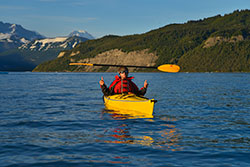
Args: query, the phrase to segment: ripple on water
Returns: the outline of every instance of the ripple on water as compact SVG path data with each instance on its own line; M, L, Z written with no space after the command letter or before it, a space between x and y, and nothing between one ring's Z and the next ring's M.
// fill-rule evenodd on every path
M140 86L146 78L150 84L147 94L148 97L157 99L153 117L134 116L105 110L103 105L102 96L98 83L100 77L104 76L106 83L110 84L113 78L113 73L12 73L0 77L0 134L0 161L3 166L66 166L187 166L249 166L250 162L249 158L250 152L249 119L250 100L249 74L220 74L202 74L198 73L188 74L144 73L135 73L135 82Z

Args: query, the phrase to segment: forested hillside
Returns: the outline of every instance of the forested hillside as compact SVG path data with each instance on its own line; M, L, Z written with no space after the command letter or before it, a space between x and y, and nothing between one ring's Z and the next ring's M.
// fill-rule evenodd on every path
M85 71L86 69L82 67L80 68L76 66L69 66L69 62L80 62L93 60L97 61L97 59L91 59L113 50L118 50L128 54L138 51L138 54L134 54L136 56L140 55L140 51L147 50L148 54L152 54L157 57L154 63L156 65L171 63L180 65L183 72L250 72L250 10L245 10L241 11L236 11L230 14L223 16L217 16L196 21L189 21L184 24L172 24L140 35L118 36L109 35L99 39L87 41L78 45L77 47L69 51L65 51L61 57L54 60L39 65L34 71ZM96 69L94 67L92 71L105 71L107 68ZM134 61L134 65L138 64L139 62ZM125 58L126 54L121 54ZM118 62L108 62L111 64ZM120 65L124 62L120 61Z

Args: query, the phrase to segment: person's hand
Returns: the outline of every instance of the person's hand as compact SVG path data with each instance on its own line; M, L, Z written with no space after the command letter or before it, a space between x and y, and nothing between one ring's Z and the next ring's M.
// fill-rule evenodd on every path
M144 84L144 88L147 88L148 86L147 80L145 80Z
M99 82L99 83L102 87L104 84L104 80L102 76L101 79Z

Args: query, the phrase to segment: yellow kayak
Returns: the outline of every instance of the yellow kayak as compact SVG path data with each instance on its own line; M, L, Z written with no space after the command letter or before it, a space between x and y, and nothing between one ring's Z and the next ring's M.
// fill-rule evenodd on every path
M147 98L142 96L137 96L134 94L115 94L117 95L105 96L104 97L104 104L106 108L106 109L111 110L119 111L120 114L139 115L141 115L152 116L153 114L154 105L156 101L156 100Z

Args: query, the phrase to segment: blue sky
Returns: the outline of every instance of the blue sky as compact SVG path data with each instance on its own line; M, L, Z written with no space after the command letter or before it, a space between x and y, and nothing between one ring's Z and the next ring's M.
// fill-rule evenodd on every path
M0 21L19 24L27 29L36 31L48 37L65 36L75 30L85 30L97 38L110 34L117 35L126 35L139 34L174 23L183 23L189 20L197 20L221 14L222 15L230 13L238 9L250 9L250 0L0 0Z

